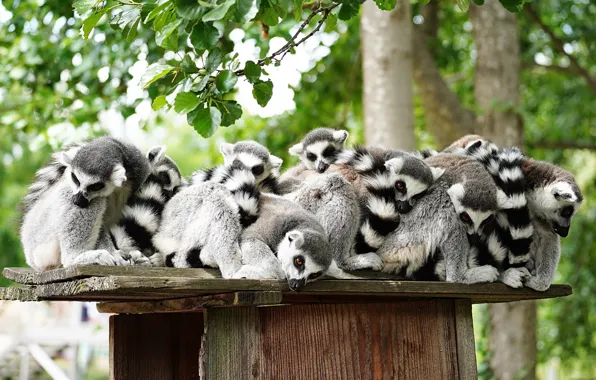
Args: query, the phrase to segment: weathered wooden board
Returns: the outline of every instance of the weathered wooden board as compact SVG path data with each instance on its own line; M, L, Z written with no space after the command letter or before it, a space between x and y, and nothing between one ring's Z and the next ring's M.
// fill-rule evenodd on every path
M303 292L297 293L290 292L285 282L274 280L261 280L178 277L110 276L108 277L93 277L76 280L32 286L32 292L38 299L53 300L81 300L100 301L123 300L158 300L199 296L203 295L239 291L280 291L289 297L285 300L289 303L293 299L298 303L301 297L328 296L326 302L330 301L331 296L338 296L344 303L354 296L364 296L371 297L384 296L469 299L474 303L502 302L559 297L570 295L572 291L569 285L554 285L546 292L539 292L529 289L512 289L503 284L476 284L472 285L453 283L379 280L321 280L307 285ZM27 294L27 300L31 300L31 295ZM12 295L10 299L21 299Z
M426 379L476 379L476 373L467 373L472 377L464 377L460 372L458 359L460 347L457 343L455 300L426 300L387 304L297 305L281 307L259 308L249 307L229 309L207 309L205 316L204 355L201 363L206 379L347 379Z
M163 314L158 313L141 315L118 315L110 317L110 380L134 380L141 379L145 380L182 379L186 380L199 379L199 357L203 327L203 313Z
M153 301L123 302L111 302L101 303L97 305L98 311L102 313L159 313L200 311L206 308L227 307L253 306L276 305L280 304L282 300L282 293L278 291L270 292L252 292L243 291L239 292L224 293L194 297Z
M91 277L125 276L132 277L183 277L208 279L221 278L220 270L214 269L204 269L200 268L192 269L188 268L140 267L123 267L109 266L90 265L86 266L75 266L50 270L41 272L30 268L5 268L2 273L5 278L20 284L35 285L52 283ZM365 270L350 273L360 278L354 280L365 279L394 279L390 275L382 273Z

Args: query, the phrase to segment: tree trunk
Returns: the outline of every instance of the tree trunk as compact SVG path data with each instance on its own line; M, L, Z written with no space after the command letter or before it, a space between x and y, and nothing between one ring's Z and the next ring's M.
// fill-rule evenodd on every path
M470 6L477 53L474 90L476 103L480 111L477 120L481 134L501 146L523 146L523 127L517 109L520 103L520 33L516 16L508 11L496 0L487 0L483 6ZM491 352L490 367L498 380L535 379L536 355L536 304L530 301L507 304L494 304L489 306L490 319L489 340L489 348Z
M365 137L367 145L411 150L415 148L412 85L412 24L410 3L401 1L397 5L393 11L380 11L374 2L368 1L363 4L361 19L361 32L363 67L363 99L365 126Z

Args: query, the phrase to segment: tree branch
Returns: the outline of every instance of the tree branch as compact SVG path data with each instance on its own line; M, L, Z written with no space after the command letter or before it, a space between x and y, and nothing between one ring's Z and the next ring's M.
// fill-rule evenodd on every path
M534 148L553 149L563 149L586 150L592 150L596 151L596 143L586 143L570 141L551 141L537 140L539 141L532 142L528 141L527 145Z
M567 53L564 49L564 42L556 36L553 30L542 21L537 11L529 4L524 7L525 12L529 17L529 18L537 24L550 38L554 48L569 59L571 67L581 76L582 76L593 92L596 93L596 78L592 77L590 73L583 67L579 63L576 57Z
M304 42L318 32L333 9L340 5L340 3L336 3L326 7L314 9L304 22L300 26L296 32L286 44L276 51L267 57L257 61L257 65L263 66L274 60L279 62L284 58L287 53ZM314 17L319 14L323 16L317 23L314 29L307 35L298 41L296 41L301 32L308 26ZM244 70L238 70L234 73L238 76L244 75ZM277 58L280 54L281 58Z
M578 75L576 70L570 66L550 65L543 65L533 61L531 62L526 62L522 63L522 70L533 70L533 69L553 71L568 75Z
M451 91L441 75L433 57L427 47L423 30L415 25L413 29L414 59L416 63L413 69L413 76L419 92L422 97L427 127L440 147L444 147L463 135L473 133L477 128L476 116L474 112L464 107L455 93Z

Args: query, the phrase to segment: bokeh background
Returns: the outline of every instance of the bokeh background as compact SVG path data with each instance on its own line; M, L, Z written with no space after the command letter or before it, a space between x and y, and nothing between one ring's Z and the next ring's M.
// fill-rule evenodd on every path
M572 284L575 295L562 299L541 301L515 315L530 322L494 320L496 314L486 306L474 306L479 374L482 379L498 378L585 379L596 378L596 184L596 5L592 0L545 0L528 4L518 14L495 12L502 5L493 1L464 13L453 1L404 3L395 11L407 19L396 27L414 39L424 36L423 45L414 43L394 67L412 78L404 93L412 95L411 123L396 127L396 133L415 133L417 148L443 148L450 137L455 137L470 115L486 115L487 97L478 92L484 75L499 79L501 69L505 86L512 66L518 77L514 101L496 100L487 104L495 111L514 119L523 136L521 148L530 156L555 162L574 173L586 198L574 220L569 237L562 241L562 258L555 282ZM217 146L223 141L258 140L291 166L297 161L287 155L287 149L312 128L322 126L348 129L350 145L374 140L376 122L364 119L367 99L363 94L363 71L375 69L363 64L361 39L372 39L370 9L349 21L336 21L287 55L280 65L266 68L275 88L270 103L262 109L252 97L250 84L241 78L231 96L241 104L245 114L233 126L219 129L209 140L200 136L175 111L152 111L151 102L167 83L142 89L139 81L148 65L163 57L175 60L176 54L156 45L153 31L141 25L135 38L129 41L104 18L86 40L80 36L82 20L68 2L57 0L0 1L0 267L25 266L19 239L19 203L38 168L63 144L107 133L130 140L143 149L166 144L168 153L179 165L183 174L222 162ZM93 305L21 304L2 302L0 306L0 377L16 378L24 360L30 363L30 378L50 378L30 352L22 349L23 342L38 334L45 353L76 378L103 378L107 377L105 316L95 315ZM298 25L292 16L269 30L266 39L259 23L223 25L223 41L231 45L239 60L255 59L282 46ZM519 346L530 347L518 359L530 365L514 376L502 375L502 357ZM500 44L483 56L479 48L492 37L501 39L510 27L513 38L501 46L518 45L518 50L499 51ZM507 324L517 340L510 346L497 347L491 337L499 325ZM82 333L85 339L53 339L50 333L66 326ZM385 24L372 25L373 36L392 32ZM503 62L503 55L512 60L506 71L490 62ZM402 83L392 83L388 77L386 87L401 90ZM384 105L378 112L379 116L394 110ZM73 370L73 358L78 358L78 370ZM1 278L1 286L11 285Z

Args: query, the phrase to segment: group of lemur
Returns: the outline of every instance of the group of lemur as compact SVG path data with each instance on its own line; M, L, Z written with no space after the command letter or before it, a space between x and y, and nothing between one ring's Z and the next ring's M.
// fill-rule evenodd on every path
M24 213L21 236L28 265L38 270L81 264L219 268L224 278L286 279L291 290L301 290L306 284L324 275L336 278L354 278L357 270L368 269L386 272L400 279L472 283L500 281L514 288L526 286L543 292L551 285L560 256L559 236L567 236L572 218L583 200L572 174L552 164L527 158L516 148L500 148L478 135L465 136L441 152L429 150L410 152L372 147L346 147L348 131L317 127L288 151L301 159L299 164L280 174L282 160L254 141L221 144L224 165L195 172L188 181L183 178L175 162L165 155L165 147L154 147L145 155L133 145L108 136L72 145L54 154L49 164L39 170L23 202Z

